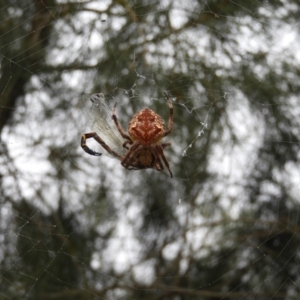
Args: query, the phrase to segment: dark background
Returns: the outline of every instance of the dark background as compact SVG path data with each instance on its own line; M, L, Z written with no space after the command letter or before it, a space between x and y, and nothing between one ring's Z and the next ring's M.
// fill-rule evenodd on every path
M300 5L297 0L275 1L211 1L140 1L120 0L116 1L0 0L0 299L206 299L298 299L300 292L300 235L299 218L300 173L299 169L300 103L300 39L299 35ZM173 133L164 140L173 144L164 151L175 176L153 170L127 171L117 161L107 156L91 157L80 148L80 136L88 131L81 107L83 94L104 93L110 107L118 101L118 115L125 129L133 114L147 106L159 113L167 123L169 113L163 92L168 91L174 101L175 125ZM96 144L90 143L91 148L102 151Z

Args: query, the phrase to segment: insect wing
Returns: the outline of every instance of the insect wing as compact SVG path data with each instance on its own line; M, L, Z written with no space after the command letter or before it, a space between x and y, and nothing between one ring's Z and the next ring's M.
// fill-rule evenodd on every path
M85 116L87 125L91 130L96 132L107 145L113 150L121 156L125 155L125 149L123 146L124 140L120 134L112 118L112 111L106 102L103 92L96 94L91 95L87 96L84 96L84 104L82 108L83 112ZM88 108L86 104L88 100L88 98L91 102L91 104ZM112 155L108 153L103 149L108 156L113 157Z

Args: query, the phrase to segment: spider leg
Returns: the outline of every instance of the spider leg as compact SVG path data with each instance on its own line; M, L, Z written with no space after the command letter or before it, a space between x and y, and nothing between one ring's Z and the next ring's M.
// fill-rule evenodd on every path
M167 93L168 92L164 92L165 97L166 96L168 104L170 110L170 114L168 124L168 130L165 131L163 137L167 136L169 134L173 131L173 124L174 114L173 105Z
M99 136L96 132L90 132L92 133L87 133L82 135L81 142L81 146L85 152L86 152L91 155L98 156L102 155L102 153L99 153L92 150L86 145L86 140L90 138L92 138L96 140L108 153L120 159L121 159L121 156L109 147Z
M123 158L121 162L121 165L127 169L130 169L131 166L128 163L135 154L135 152L140 146L141 148L141 145L137 143L134 143L129 149L127 153Z
M171 146L171 143L169 142L167 143L163 143L160 145L164 148L169 147L167 146Z
M132 142L128 140L124 142L122 146L126 149L129 149L127 145L128 144L132 144Z
M115 112L116 112L116 107L117 103L115 103L113 110L113 112L112 117L118 130L122 137L130 141L131 142L132 142L131 138L124 132L121 126L122 125L120 125Z
M164 170L164 166L160 158L160 155L157 154L156 147L154 149L153 145L152 147L150 147L151 152L154 157L154 159L153 168L157 170L157 171L161 171ZM159 167L158 169L157 165L158 163Z
M166 166L169 171L171 177L172 179L173 175L170 169L169 163L168 162L164 154L162 145L158 145L160 144L156 145L156 149L159 154L159 158L160 156L164 162Z
M81 138L81 146L85 152L91 155L96 156L101 156L102 154L103 153L99 153L92 150L86 145L86 139L93 137L89 135L91 135L91 133L86 133L88 134L83 134Z

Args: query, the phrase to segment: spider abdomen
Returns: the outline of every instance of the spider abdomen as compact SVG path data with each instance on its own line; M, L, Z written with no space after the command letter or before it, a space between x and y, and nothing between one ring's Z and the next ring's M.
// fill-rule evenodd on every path
M146 108L141 111L135 115L134 115L129 124L128 128L128 132L131 138L134 142L138 141L140 144L147 145L155 144L159 142L163 138L165 130L164 122L162 118L157 114L149 108Z

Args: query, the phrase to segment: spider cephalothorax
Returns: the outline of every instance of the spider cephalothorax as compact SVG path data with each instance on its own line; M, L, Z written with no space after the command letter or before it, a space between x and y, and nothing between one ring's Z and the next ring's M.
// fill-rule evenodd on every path
M172 178L172 173L170 169L169 164L164 154L164 148L171 145L171 143L161 143L161 140L173 131L173 105L167 94L165 93L168 103L170 111L170 115L168 124L168 128L166 131L163 119L159 115L149 108L145 108L133 116L128 126L128 134L124 132L124 131L119 123L115 112L116 108L116 103L112 113L113 120L120 134L124 140L122 145L126 150L125 154L120 154L112 150L101 138L96 132L89 133L82 136L81 143L82 148L88 153L92 155L102 155L99 153L95 152L87 147L86 143L86 139L93 138L99 143L112 155L120 160L122 165L127 169L132 170L151 168L155 169L159 171L164 170L164 165L166 166Z

